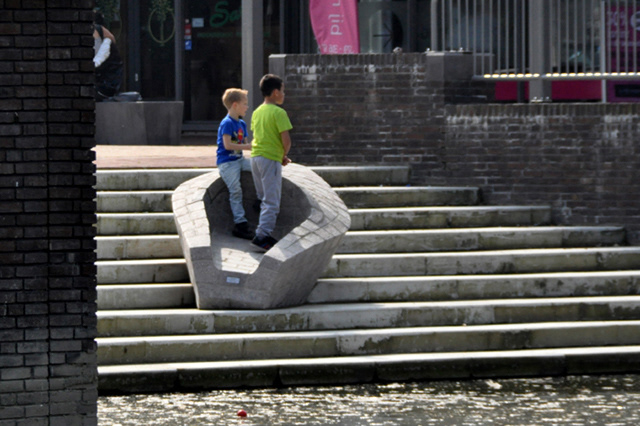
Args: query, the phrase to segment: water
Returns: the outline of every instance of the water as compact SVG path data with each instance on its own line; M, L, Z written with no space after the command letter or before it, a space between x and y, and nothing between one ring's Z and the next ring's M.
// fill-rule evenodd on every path
M420 383L407 383L230 390L219 390L208 392L100 397L98 404L99 426L152 425L238 425L242 426L265 425L457 425L596 425L601 426L640 425L640 375L621 375L617 376L579 376L551 378L424 382ZM237 412L242 409L247 412L247 417L238 417Z

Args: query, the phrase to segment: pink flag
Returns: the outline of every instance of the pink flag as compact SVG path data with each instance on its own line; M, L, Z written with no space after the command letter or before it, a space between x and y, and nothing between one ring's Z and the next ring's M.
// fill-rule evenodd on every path
M357 0L310 0L309 7L312 27L319 47L322 54L352 54L360 52L359 31L357 5Z

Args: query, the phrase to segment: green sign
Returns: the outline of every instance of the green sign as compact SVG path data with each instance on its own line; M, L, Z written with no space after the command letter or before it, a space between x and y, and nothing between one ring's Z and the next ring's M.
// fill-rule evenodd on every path
M214 12L211 16L209 23L212 28L218 28L230 23L238 22L241 18L241 9L229 10L229 1L223 0L215 4L214 8Z

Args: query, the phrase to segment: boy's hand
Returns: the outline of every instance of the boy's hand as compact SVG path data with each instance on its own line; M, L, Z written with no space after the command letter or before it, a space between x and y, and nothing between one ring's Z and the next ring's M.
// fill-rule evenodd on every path
M285 166L290 163L291 163L291 160L286 156L284 156L282 161L282 165Z

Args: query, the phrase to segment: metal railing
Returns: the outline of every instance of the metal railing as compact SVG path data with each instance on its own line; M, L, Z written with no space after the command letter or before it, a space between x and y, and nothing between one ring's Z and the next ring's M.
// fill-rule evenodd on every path
M519 80L531 82L557 80L631 80L640 79L640 0L431 0L431 44L434 51L466 51L474 53L474 78L504 80Z

